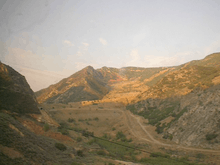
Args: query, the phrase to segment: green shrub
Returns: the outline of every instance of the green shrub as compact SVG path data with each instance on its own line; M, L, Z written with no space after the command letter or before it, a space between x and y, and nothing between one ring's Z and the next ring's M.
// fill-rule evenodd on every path
M130 139L127 140L127 142L132 142L133 141L131 137Z
M60 132L64 135L69 135L68 129L68 125L65 123L60 123L60 126L58 128L58 132Z
M77 142L81 142L82 140L82 138L81 137L77 137L76 141L77 139Z
M99 119L100 118L96 117L92 120L98 121Z
M200 159L205 158L205 155L201 153L198 153L196 156L196 158Z
M55 147L60 150L63 151L65 151L67 149L65 145L61 143L55 143Z
M79 122L83 122L85 120L81 119L78 119Z
M159 153L161 152L153 152L155 153L151 153L150 156L151 157L157 157L170 158L170 155Z
M45 123L43 129L46 133L50 128L48 123Z
M171 139L173 139L173 135L171 134L166 134L162 137L165 139L173 140Z
M102 150L100 150L96 152L98 153L96 154L104 156L107 154Z
M110 165L114 165L116 164L110 163L107 164Z
M68 122L71 123L75 122L75 119L71 118L70 119L69 117Z
M91 140L86 143L90 145L91 145L96 142L96 139L91 139Z
M116 144L112 143L111 143L107 141L96 139L96 143L102 148L108 151L108 156L119 159L124 159L124 158L126 155L130 157L133 155L135 155L135 149L131 149L135 147L130 143L120 141L116 143L122 144L120 145ZM123 147L126 146L127 146L132 148ZM125 146L120 146L123 145Z
M83 157L84 155L82 150L77 150L77 156Z
M206 140L210 141L210 140L214 139L219 135L212 133L214 134L207 134L206 136Z
M150 154L150 157L162 157L163 156L162 153L158 152L154 152Z
M116 138L117 139L122 139L127 137L122 133L124 132L120 131L118 133L117 131Z

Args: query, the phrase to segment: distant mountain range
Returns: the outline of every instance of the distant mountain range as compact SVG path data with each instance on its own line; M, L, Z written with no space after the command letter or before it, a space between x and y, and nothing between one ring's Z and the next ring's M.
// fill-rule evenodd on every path
M150 98L166 98L176 96L186 95L196 88L206 88L220 83L220 53L214 53L201 60L193 61L183 64L179 66L151 68L129 67L121 68L121 69L105 67L95 70L93 67L89 66L62 80L56 84L50 86L35 93L39 102L42 103L63 103L84 101L93 100L101 100L109 101L113 100L122 102L126 104L133 103Z

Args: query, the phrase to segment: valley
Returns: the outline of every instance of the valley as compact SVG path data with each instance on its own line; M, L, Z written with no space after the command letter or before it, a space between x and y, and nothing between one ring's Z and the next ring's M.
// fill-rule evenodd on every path
M0 149L1 163L6 164L36 164L55 165L59 164L70 165L106 165L133 164L138 165L143 164L154 165L158 164L167 165L171 164L178 165L190 164L195 165L201 164L214 165L220 164L220 64L220 53L214 53L201 60L193 61L178 66L151 68L130 67L120 68L103 67L99 69L88 66L55 84L34 93L31 89L25 78L12 68L0 62Z
M154 126L147 124L148 121L142 117L134 115L130 111L126 110L123 104L115 103L102 103L95 105L87 105L83 106L78 103L71 103L67 104L60 104L42 105L47 113L59 123L67 123L72 129L68 129L70 137L75 138L79 136L82 137L84 143L90 141L90 137L84 138L80 133L76 133L73 128L93 132L95 137L100 137L107 140L120 143L120 140L116 140L117 132L123 132L127 139L132 139L132 141L124 145L127 146L133 146L138 149L145 151L135 155L140 160L150 156L149 152L150 153L157 153L168 154L172 157L187 157L187 160L200 162L200 161L207 164L211 164L213 162L217 164L220 163L220 154L219 150L207 149L195 147L187 147L183 145L179 145L169 140L162 138L162 136L157 134ZM80 146L86 151L88 151L88 146L84 146L76 144L76 148ZM108 150L104 152L109 152L108 147L106 149L105 146L101 149ZM198 155L203 155L202 158L197 159ZM126 159L128 159L132 161L131 157ZM71 118L73 122L69 122Z

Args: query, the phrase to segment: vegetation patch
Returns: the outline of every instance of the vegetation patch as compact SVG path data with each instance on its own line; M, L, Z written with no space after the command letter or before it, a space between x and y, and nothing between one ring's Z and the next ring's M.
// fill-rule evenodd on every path
M61 125L58 127L58 132L62 133L64 135L69 135L69 131L68 130L69 128L67 124L63 122L59 124Z
M45 123L43 129L46 133L50 128L49 124L47 123Z
M67 149L65 145L61 143L55 143L55 147L60 150L63 151L65 151Z
M71 118L69 118L68 121L70 123L75 123L75 119Z
M96 143L102 148L108 151L108 156L115 158L122 159L129 157L129 160L134 160L134 156L137 155L137 152L135 152L135 149L129 148L128 147L134 147L133 148L135 147L131 144L127 142L121 142L123 141L116 142L119 144L112 143L105 140L97 139L96 139L95 143ZM122 145L129 146L127 147L125 147Z
M214 133L210 134L207 134L206 136L206 140L210 141L216 138L218 135Z

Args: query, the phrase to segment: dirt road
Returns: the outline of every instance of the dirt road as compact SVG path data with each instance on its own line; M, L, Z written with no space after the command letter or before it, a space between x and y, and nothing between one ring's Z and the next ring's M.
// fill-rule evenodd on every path
M152 143L159 145L173 148L178 149L183 149L187 150L203 152L207 152L220 153L220 151L216 150L205 149L195 148L187 147L179 145L174 145L163 143L157 140L146 130L144 126L141 122L141 117L133 114L131 112L127 110L122 110L125 120L126 121L131 133L137 138Z

